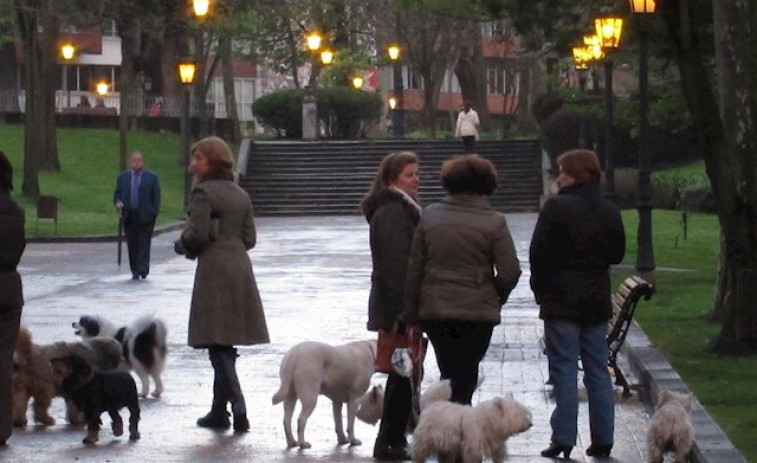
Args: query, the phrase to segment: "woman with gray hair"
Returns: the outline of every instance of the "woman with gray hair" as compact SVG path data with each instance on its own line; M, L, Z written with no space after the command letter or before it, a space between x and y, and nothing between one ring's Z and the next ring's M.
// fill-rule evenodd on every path
M0 150L0 446L4 446L12 431L13 407L12 392L13 354L18 334L23 303L22 282L17 267L26 245L24 212L11 197L13 173L13 167L4 153Z

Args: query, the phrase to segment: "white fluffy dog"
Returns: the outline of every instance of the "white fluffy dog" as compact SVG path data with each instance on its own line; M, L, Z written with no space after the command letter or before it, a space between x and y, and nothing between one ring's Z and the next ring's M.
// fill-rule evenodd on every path
M514 400L510 394L506 397L498 397L470 406L449 402L451 395L451 387L448 379L431 386L422 396L420 420L414 432L411 453L413 462L418 463L424 462L430 456L436 454L440 463L453 462L460 456L463 463L478 463L487 457L496 463L501 463L506 455L506 439L515 434L525 431L531 427L531 413L526 407Z
M288 449L297 446L303 449L310 448L311 444L305 440L305 429L307 420L314 410L319 395L324 395L331 399L338 444L360 445L361 441L356 438L354 432L354 423L358 407L358 401L369 388L371 376L373 375L376 351L376 340L350 342L344 345L332 346L324 343L309 341L300 343L292 347L283 358L280 368L281 386L272 398L273 405L284 402L284 427ZM297 422L297 441L292 435L291 422L295 406L298 398L302 406ZM342 403L347 403L347 435L345 437L342 420Z
M163 391L163 386L161 374L164 367L167 351L167 329L164 321L151 315L139 317L126 326L118 328L104 317L83 315L78 322L72 322L75 333L84 339L88 339L95 336L106 336L115 338L123 346L123 356L128 366L134 370L141 382L141 397L147 397L150 387L150 376L155 384L152 395L159 398Z
M693 394L684 394L666 390L661 393L658 405L651 422L648 434L648 458L650 463L662 463L664 453L669 450L674 451L676 463L688 460L693 442L694 432L689 416L693 401Z

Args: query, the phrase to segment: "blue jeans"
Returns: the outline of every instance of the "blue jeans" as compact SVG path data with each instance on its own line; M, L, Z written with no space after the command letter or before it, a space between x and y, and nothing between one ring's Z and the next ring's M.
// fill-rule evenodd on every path
M584 367L584 384L588 394L591 443L597 445L612 445L614 441L614 395L610 378L607 368L608 360L608 347L606 341L607 323L603 322L589 325L582 325L565 319L550 319L544 321L545 339L549 364L549 374L553 382L556 407L551 416L552 442L564 446L575 446L577 437L578 395L577 375L579 358Z

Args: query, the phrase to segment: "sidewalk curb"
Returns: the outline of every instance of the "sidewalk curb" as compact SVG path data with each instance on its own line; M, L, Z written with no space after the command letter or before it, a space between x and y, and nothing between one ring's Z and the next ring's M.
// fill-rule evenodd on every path
M645 389L651 407L658 402L658 398L662 391L667 389L686 393L691 392L685 383L663 355L655 348L635 321L629 328L628 336L622 349L637 377ZM695 397L690 417L695 430L695 441L692 450L692 463L749 463L733 445L722 430L710 416Z
M37 237L27 238L27 243L91 243L116 242L119 238L115 235L86 235L82 236L64 236L42 237ZM158 227L157 226L153 232L153 237L166 233L183 229L185 225L185 221L179 221ZM125 241L125 237L121 238Z

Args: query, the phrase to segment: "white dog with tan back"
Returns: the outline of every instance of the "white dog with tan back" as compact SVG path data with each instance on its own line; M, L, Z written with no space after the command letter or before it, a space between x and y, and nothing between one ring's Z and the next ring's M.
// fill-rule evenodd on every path
M689 459L694 438L694 431L689 416L693 402L693 397L691 393L685 394L666 390L661 393L656 410L652 418L648 434L648 462L653 463L662 463L665 452L669 450L675 452L675 462L680 463Z
M376 340L356 341L342 345L334 346L319 342L306 341L293 346L283 358L280 368L281 385L272 398L273 405L284 402L284 429L288 448L299 446L303 449L311 448L311 444L305 440L305 431L307 420L313 412L319 395L323 395L331 399L338 444L360 445L361 441L355 437L354 426L356 417L373 425L381 416L383 401L383 389L375 386L366 396L374 370L376 350ZM295 406L299 399L301 406L301 410L297 420L297 440L293 436L291 424ZM345 436L342 419L342 406L347 403L347 434Z

